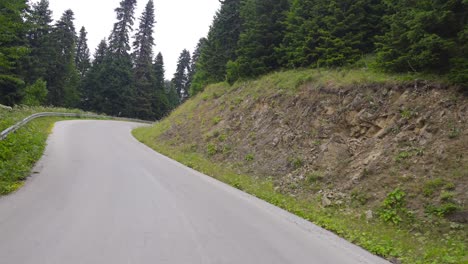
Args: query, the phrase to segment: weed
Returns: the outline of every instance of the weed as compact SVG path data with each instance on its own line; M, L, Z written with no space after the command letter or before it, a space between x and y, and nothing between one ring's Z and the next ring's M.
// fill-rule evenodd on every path
M405 207L407 202L405 200L406 194L404 191L398 188L391 192L390 192L384 200L379 210L379 214L380 218L386 222L391 222L395 224L399 224L403 219L401 218L409 213Z
M429 180L424 184L423 191L423 195L427 197L428 197L432 196L435 192L441 189L446 183L443 179L439 178L435 178L437 179Z
M454 139L459 137L461 133L460 129L458 129L455 125L451 124L449 127L450 131L449 129L448 137L451 139Z
M254 160L254 155L252 154L247 154L244 159L246 160L244 161L249 161L249 162Z
M213 144L208 144L207 147L207 152L208 156L214 156L217 152L217 147Z
M212 120L214 125L216 125L222 121L222 118L219 116L217 116L212 119L214 120Z
M427 205L425 209L426 213L428 214L435 215L439 217L443 217L457 211L458 210L458 206L455 204L451 202L448 202L444 203L439 206L431 205Z
M290 164L291 164L294 169L298 169L303 166L303 162L301 158L297 157L296 157L288 159Z
M402 151L400 152L399 152L395 159L398 162L400 162L409 158L412 156L410 152L406 151Z
M402 118L406 119L410 119L411 118L413 114L411 110L407 109L402 109L400 113Z
M395 160L397 162L402 162L414 156L421 156L424 154L424 150L421 148L412 148L408 150L401 151L396 155Z
M447 202L452 201L454 197L454 193L452 192L446 191L442 191L440 195L440 200L443 201Z
M317 171L313 171L313 172L308 173L305 178L307 183L311 185L314 184L319 181L323 179L323 174Z
M359 190L355 189L351 191L351 204L355 205L364 205L368 202L369 198L369 195Z
M225 134L220 134L222 135L219 135L218 139L220 139L218 140L222 142L226 141L226 140L228 136Z

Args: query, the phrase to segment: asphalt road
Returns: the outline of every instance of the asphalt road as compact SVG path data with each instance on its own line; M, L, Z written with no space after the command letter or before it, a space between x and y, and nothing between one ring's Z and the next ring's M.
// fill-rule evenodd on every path
M272 264L301 263L314 264L389 263L312 224L271 205L188 168L149 149L131 136L131 129L139 125L134 123L110 121L67 121L57 123L49 140L45 155L35 168L36 172L17 193L0 198L0 263L13 264L150 264L161 263L188 264L207 263Z

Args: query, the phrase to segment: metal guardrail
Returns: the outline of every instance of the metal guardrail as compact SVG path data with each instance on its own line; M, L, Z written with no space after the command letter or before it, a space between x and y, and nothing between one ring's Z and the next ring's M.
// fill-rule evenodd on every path
M152 124L153 122L136 119L126 118L113 117L98 115L87 114L73 113L64 113L46 112L41 113L37 113L30 116L26 118L14 125L6 129L0 133L0 141L5 139L8 135L14 132L22 127L31 121L37 118L44 117L49 117L53 116L60 117L69 117L92 118L107 118L115 120L134 122Z

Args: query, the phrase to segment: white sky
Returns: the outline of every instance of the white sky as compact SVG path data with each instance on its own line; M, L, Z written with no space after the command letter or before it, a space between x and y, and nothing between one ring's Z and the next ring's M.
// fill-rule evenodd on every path
M155 14L156 20L154 37L156 45L153 50L155 55L161 51L164 57L166 73L166 79L171 79L176 68L177 60L182 50L185 48L193 52L198 41L202 37L206 37L214 16L220 5L219 0L153 0L155 5ZM88 44L92 56L100 41L104 38L108 38L116 20L115 9L119 6L120 0L49 0L50 8L53 12L53 17L56 21L66 9L72 9L75 14L75 25L77 34L82 26L85 26L88 33ZM135 15L135 21L134 30L138 28L139 22L139 18L148 0L137 0L137 7ZM131 36L133 43L133 33Z

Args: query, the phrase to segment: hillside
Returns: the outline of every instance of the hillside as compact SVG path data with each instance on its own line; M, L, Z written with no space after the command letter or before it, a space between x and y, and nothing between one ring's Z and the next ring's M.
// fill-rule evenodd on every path
M270 74L255 81L239 82L231 86L224 84L211 85L201 94L185 103L171 115L154 127L138 129L135 134L140 140L161 152L195 168L263 198L336 232L379 254L404 263L424 263L430 259L436 263L459 263L466 255L468 160L468 97L455 87L431 81L408 80L411 76L376 75L362 70L323 71L315 70L303 70ZM271 192L279 195L279 200L250 185L271 185ZM315 208L312 216L308 215L309 206ZM357 230L370 233L361 236Z

